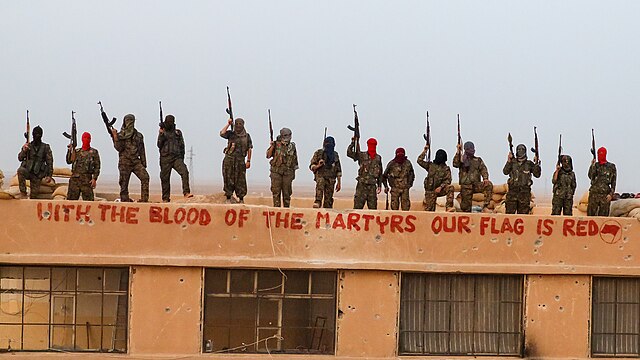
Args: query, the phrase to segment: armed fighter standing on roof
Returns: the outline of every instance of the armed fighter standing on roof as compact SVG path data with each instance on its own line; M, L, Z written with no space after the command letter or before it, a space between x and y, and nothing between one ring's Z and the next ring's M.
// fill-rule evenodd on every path
M162 200L165 202L170 202L170 178L172 170L176 170L181 177L182 183L182 192L185 198L194 197L191 193L189 182L189 172L184 162L185 152L185 144L182 132L176 128L174 115L167 115L163 120L162 107L160 102L160 117L159 132L157 140L157 144L160 154L160 174L162 193Z
M292 183L295 178L295 172L298 168L298 158L295 143L291 141L292 133L290 129L286 128L282 128L278 137L273 142L273 133L269 110L269 118L270 134L271 138L270 145L266 152L266 157L271 159L270 164L271 189L273 200L273 206L278 207L282 206L288 208L290 204L292 193Z
M509 176L508 183L508 189L505 201L505 209L507 214L529 214L531 211L531 187L533 183L532 176L539 178L541 174L541 169L537 146L537 132L536 137L535 157L533 161L527 159L527 147L523 144L517 145L514 157L513 151L512 138L509 132L508 139L510 149L507 161L503 168L503 174Z
M588 176L591 181L591 185L589 191L587 214L589 216L609 216L610 206L611 201L615 192L617 176L617 170L615 164L607 161L607 151L605 147L600 147L596 153L595 146L595 137L592 129L592 150L593 158L588 172Z
M338 153L335 150L335 142L334 138L330 136L326 136L323 141L323 148L316 150L311 160L309 168L314 174L314 179L316 183L315 194L314 208L333 208L333 200L334 188L337 193L341 190L341 178L342 174L341 165Z
M228 141L223 153L225 154L222 165L222 169L224 185L223 189L226 197L226 203L232 203L232 197L235 191L239 203L244 203L244 197L247 193L246 170L250 168L253 144L250 135L246 132L245 125L245 121L241 118L236 118L234 122L231 100L228 87L227 89L228 99L228 106L227 111L229 118L226 125L220 131L219 135Z
M67 164L72 164L72 175L69 181L67 195L67 200L78 200L81 194L84 201L94 201L94 192L100 172L101 165L98 151L90 146L91 140L91 134L85 131L81 136L82 144L80 148L76 148L77 144L77 139L76 120L72 111L72 134L63 133L63 135L71 140L67 150L66 159Z

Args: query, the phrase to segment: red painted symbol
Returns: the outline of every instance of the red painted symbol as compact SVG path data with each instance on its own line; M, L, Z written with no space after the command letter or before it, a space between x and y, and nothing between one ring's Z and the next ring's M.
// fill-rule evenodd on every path
M615 244L622 238L621 224L614 220L608 220L601 226L600 231L600 236L602 240L606 243L611 244Z

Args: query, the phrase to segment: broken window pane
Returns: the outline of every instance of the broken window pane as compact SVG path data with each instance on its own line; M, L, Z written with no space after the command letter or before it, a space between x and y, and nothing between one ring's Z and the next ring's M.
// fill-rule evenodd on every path
M22 289L23 283L23 267L8 267L0 267L0 289L4 290L11 289Z
M41 290L48 291L50 286L50 268L32 267L26 267L24 275L25 279L25 290Z

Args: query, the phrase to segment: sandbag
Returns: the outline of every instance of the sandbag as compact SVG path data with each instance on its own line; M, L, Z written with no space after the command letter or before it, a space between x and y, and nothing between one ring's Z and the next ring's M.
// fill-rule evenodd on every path
M497 194L495 192L492 196L492 201L499 202L504 200L505 196L506 195L501 194Z
M578 210L584 213L588 212L587 211L588 205L587 203L579 203L576 207Z
M52 200L57 201L62 201L66 200L66 196L58 195L54 195L56 196L53 196Z
M472 201L483 202L485 199L485 197L483 193L474 193L472 197Z
M10 200L14 199L13 195L5 191L1 190L0 191L0 200Z
M56 188L52 195L55 199L56 196L63 196L66 200L68 190L68 186L60 186Z
M493 187L493 193L496 194L506 194L508 190L508 185L506 184L494 184Z
M615 217L623 216L627 216L632 210L636 208L640 208L640 199L623 199L611 202L610 209L610 216Z
M590 191L586 191L582 196L579 201L579 203L581 203L588 204L589 192Z
M60 177L70 177L72 176L72 172L70 168L54 168L53 171L53 176Z
M454 189L454 192L460 192L461 189L460 184L456 183L453 183L452 185Z

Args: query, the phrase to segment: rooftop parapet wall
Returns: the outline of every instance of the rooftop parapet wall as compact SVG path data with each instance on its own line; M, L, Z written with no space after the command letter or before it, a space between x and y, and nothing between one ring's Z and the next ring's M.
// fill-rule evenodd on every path
M0 262L30 264L205 266L218 267L311 268L368 269L414 271L539 274L603 274L640 275L640 225L637 220L626 218L593 218L478 214L308 209L278 209L264 206L197 204L148 204L105 202L60 202L23 200L0 202L0 217L3 223L0 233Z

